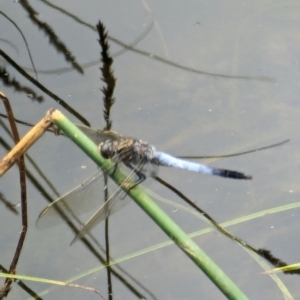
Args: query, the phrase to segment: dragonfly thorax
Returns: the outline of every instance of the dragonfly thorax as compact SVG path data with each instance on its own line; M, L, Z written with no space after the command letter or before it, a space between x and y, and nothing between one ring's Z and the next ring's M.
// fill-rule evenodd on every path
M141 140L133 139L133 142L131 147L132 149L131 163L138 165L140 162L144 163L148 163L152 160L155 150L154 146L149 145L147 142Z
M129 138L122 138L118 140L113 140L109 139L100 144L99 147L100 154L107 159L111 159L117 163L121 162L130 163L136 165L142 162L145 163L150 162L153 157L154 151L155 153L155 148L147 143L141 140Z

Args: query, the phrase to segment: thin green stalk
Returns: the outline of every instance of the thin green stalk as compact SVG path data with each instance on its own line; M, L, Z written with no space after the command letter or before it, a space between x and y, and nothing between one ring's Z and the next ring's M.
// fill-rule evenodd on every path
M211 280L228 299L243 300L248 299L229 277L203 252L171 218L166 214L161 209L157 204L150 199L148 195L144 193L140 187L136 186L127 192L129 195L156 223L180 248ZM101 157L97 146L60 112L56 110L52 114L52 121L59 129L82 149L94 162L105 170L112 170L113 166L112 162ZM118 169L110 176L118 185L121 185L127 177L123 172Z

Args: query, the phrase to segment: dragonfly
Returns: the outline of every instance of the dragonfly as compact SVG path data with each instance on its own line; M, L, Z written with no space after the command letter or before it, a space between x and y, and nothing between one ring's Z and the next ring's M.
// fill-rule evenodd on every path
M112 131L102 131L79 125L78 127L92 140L97 144L101 155L106 159L110 159L113 163L113 170L105 170L108 174L113 173L119 167L123 166L129 173L126 179L131 183L130 189L140 184L149 176L155 178L160 166L177 168L199 173L234 179L245 180L251 180L252 176L243 173L238 171L216 168L182 159L163 152L157 151L155 147L142 140L124 136ZM81 184L57 199L46 207L40 214L37 220L37 228L47 228L58 223L64 219L69 220L76 219L79 215L94 209L97 204L99 205L99 195L103 190L105 174L99 170ZM81 228L71 244L88 233L100 222L119 210L129 202L123 189L120 185L107 200ZM121 184L126 185L126 181Z

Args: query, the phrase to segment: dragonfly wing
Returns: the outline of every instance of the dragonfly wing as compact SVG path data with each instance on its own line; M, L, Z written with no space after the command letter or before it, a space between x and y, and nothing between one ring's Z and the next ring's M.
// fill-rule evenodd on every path
M156 151L154 154L153 159L162 166L165 166L177 168L188 170L194 172L213 175L222 177L236 179L243 179L248 180L252 179L252 176L248 175L245 174L237 171L224 169L219 169L211 167L201 164L192 162L177 158L166 153Z
M39 228L45 228L52 227L66 220L70 220L75 218L79 215L90 211L95 208L95 206L99 205L99 198L103 193L103 180L104 176L101 170L99 170L91 176L81 184L70 191L53 202L41 212L37 220L36 225Z
M119 140L121 137L122 136L113 131L104 131L99 129L95 129L82 125L75 125L87 136L97 145L109 139L114 141L115 140Z
M80 230L71 243L71 245L88 233L98 224L103 220L109 216L115 213L125 206L130 201L130 197L125 197L127 196L124 192L122 186L118 186L118 187L110 197L85 224ZM133 183L137 176L135 170L131 169L131 171L128 175L126 179L121 185L125 186L129 183ZM143 170L143 166L139 164L140 170ZM121 165L120 163L119 167L126 167ZM150 163L149 166L150 168Z
M130 202L130 197L126 197L126 193L124 196L124 191L123 191L120 186L111 196L98 210L85 224L80 230L71 243L71 245L75 243L78 239L82 238L85 234L89 233L94 227L109 216L115 213L121 209L127 204Z
M159 167L157 166L159 165L155 165L149 162L145 164L144 164L141 170L142 172L143 173L149 177L151 177L155 178L157 176Z

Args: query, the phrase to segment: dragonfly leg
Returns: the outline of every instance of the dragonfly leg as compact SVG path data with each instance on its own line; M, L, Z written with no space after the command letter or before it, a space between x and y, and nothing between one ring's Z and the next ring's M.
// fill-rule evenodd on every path
M130 187L130 189L131 189L140 184L144 181L146 180L146 178L145 174L134 167L129 163L125 163L126 166L130 169L134 171L134 172L138 177L138 178L135 182L133 186Z
M113 175L116 171L118 167L117 163L116 163L113 168L113 170L111 174Z
M136 174L138 178L131 187L129 187L125 196L123 199L124 199L130 190L140 184L144 181L146 180L146 178L145 174L133 167L130 163L125 163L124 161L124 164Z

